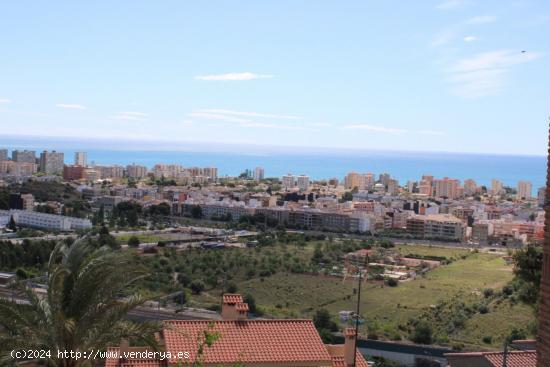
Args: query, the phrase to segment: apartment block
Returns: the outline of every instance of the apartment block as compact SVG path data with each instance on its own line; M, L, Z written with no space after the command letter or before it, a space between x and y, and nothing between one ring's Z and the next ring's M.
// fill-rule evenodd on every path
M77 218L52 214L42 213L24 210L0 210L0 217L13 217L18 226L63 231L72 231L74 230L92 228L92 223L87 219Z
M16 150L12 151L12 161L17 162L22 162L35 164L36 162L36 153L35 151L23 150Z
M131 164L133 165L128 165L126 168L126 173L127 177L131 178L140 179L146 176L148 172L148 171L147 167L139 165Z
M55 151L49 152L44 150L40 155L40 171L46 174L51 175L62 174L64 165L64 153Z
M86 167L84 166L87 166L87 153L85 152L75 152L74 159L74 165Z
M260 181L264 179L264 173L265 175L264 168L260 167L256 167L254 170L253 175L253 179L256 181Z

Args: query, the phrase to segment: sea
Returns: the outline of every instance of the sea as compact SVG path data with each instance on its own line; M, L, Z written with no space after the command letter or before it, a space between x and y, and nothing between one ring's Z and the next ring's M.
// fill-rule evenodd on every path
M309 175L313 180L335 178L342 179L349 172L353 171L361 173L388 173L402 184L409 180L418 181L424 173L438 178L449 177L462 180L473 179L480 185L490 186L492 178L500 180L507 186L515 187L520 180L530 181L533 185L534 194L539 187L545 186L547 160L545 156L494 155L486 154L388 151L350 150L319 148L269 147L246 145L229 145L192 143L188 144L127 144L115 141L76 142L72 140L56 139L27 139L8 137L0 137L0 148L17 149L34 149L38 152L44 149L53 149L64 152L66 162L71 162L75 151L87 151L88 162L103 165L117 164L124 165L134 163L152 168L156 163L177 164L184 166L217 167L219 177L238 175L247 169L252 170L256 167L264 167L266 177L280 177L288 173Z

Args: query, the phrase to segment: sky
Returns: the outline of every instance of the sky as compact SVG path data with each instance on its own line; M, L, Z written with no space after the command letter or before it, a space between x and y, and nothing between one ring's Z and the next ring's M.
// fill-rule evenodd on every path
M106 147L117 141L147 141L160 147L168 142L180 144L228 143L244 150L248 143L258 146L309 147L378 150L429 151L546 155L550 95L550 3L546 0L445 0L323 1L319 0L225 1L51 1L0 1L0 146L2 136L26 136L106 139Z

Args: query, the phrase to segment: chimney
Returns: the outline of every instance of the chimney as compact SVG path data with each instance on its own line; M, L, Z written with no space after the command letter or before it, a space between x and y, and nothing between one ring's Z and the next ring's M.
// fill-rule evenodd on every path
M355 357L355 350L356 332L356 328L346 328L344 331L345 342L344 345L344 359L346 366L353 366Z
M543 268L540 289L539 317L538 340L537 346L538 356L538 367L546 367L550 366L550 130L549 132L549 148L548 152L549 156L548 164L545 203L544 207L545 211L545 225L544 234L543 257Z
M129 346L129 340L127 339L122 339L120 343L119 352L119 358L124 358L125 360L125 354L126 356L129 351L130 347Z
M247 319L247 314L249 309L247 303L244 303L243 298L240 294L224 294L222 298L222 309L221 313L222 319L227 320L243 320Z

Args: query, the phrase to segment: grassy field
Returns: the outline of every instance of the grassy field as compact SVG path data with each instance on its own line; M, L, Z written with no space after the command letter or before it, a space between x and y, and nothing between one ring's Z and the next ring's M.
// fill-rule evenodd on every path
M416 322L421 319L433 324L435 343L456 346L460 345L468 349L493 348L500 347L513 328L522 328L528 335L534 316L532 309L503 296L500 289L513 279L512 266L506 264L501 256L493 253L479 253L469 249L414 245L401 245L391 249L404 255L435 256L449 260L451 264L443 265L415 279L401 282L395 287L386 286L382 281L364 283L362 289L361 313L366 321L360 331L381 339L407 340ZM208 285L201 294L189 296L188 307L219 307L223 280L227 276L227 281L235 284L239 293L252 295L259 307L267 317L311 318L318 309L325 308L338 321L338 312L356 310L357 282L353 280L312 274L312 257L322 246L325 260L330 266L337 264L343 253L335 253L335 248L344 248L345 244L332 243L329 250L325 241L292 242L259 248L231 249L210 251L198 250L179 252L168 250L164 255L158 254L147 259L157 277L149 283L149 288L154 289L170 284L178 272L188 273L191 279L203 279ZM464 313L460 325L454 325L457 321L455 313ZM494 296L487 298L484 291L489 288L494 289ZM217 286L211 286L207 279L218 279ZM478 307L483 305L487 310L482 314ZM292 270L294 265L299 266L297 271ZM175 290L168 286L167 291Z
M420 248L423 246L412 246L399 251L421 254L453 257L468 256L445 266L440 267L414 280L402 282L398 287L388 287L381 284L366 283L363 287L361 307L363 316L367 321L362 330L364 333L368 324L370 333L391 339L406 338L408 322L433 308L437 303L457 297L466 304L473 304L483 299L483 290L487 288L499 289L513 278L511 266L506 265L502 258L489 254L469 254L469 250L436 248ZM326 308L336 317L339 310L355 310L356 297L354 293L356 283L339 279L297 274L279 274L263 279L253 279L239 283L239 291L254 294L258 304L262 306L267 313L281 316L304 317L311 317L317 308ZM488 314L475 314L461 331L449 336L449 343L461 343L466 346L476 348L502 345L503 339L509 334L513 327L524 327L533 321L534 315L528 306L504 304L492 307ZM492 343L485 343L481 340L487 335L493 335Z

